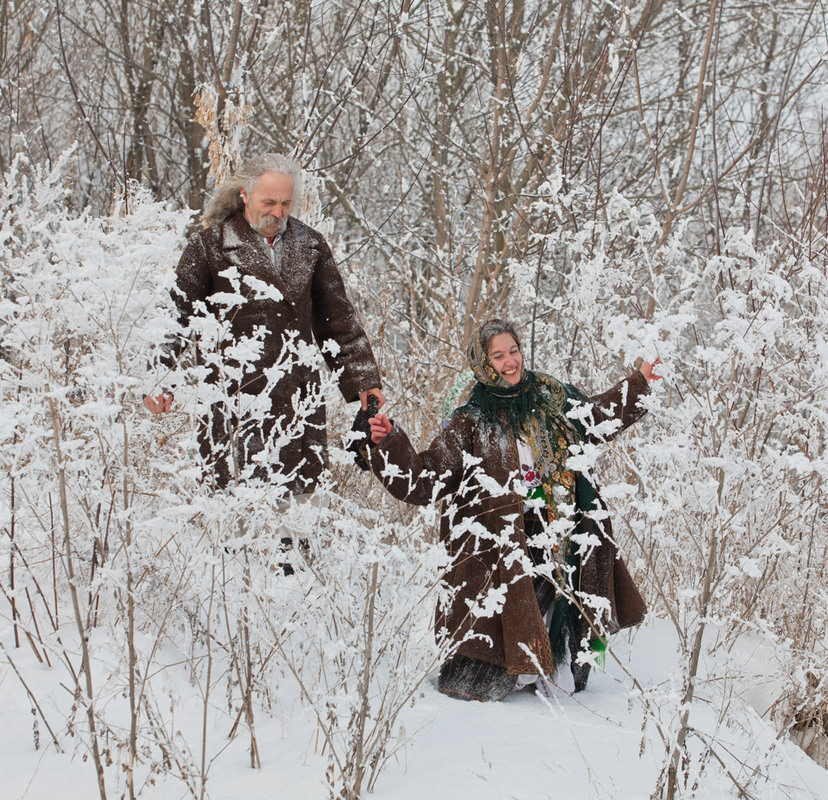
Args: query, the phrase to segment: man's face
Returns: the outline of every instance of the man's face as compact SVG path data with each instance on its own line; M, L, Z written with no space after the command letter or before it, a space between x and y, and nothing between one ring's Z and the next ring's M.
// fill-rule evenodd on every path
M292 177L276 173L268 172L262 175L250 193L243 188L239 191L244 205L244 216L253 229L263 236L274 237L285 231L286 221L293 202L294 184Z

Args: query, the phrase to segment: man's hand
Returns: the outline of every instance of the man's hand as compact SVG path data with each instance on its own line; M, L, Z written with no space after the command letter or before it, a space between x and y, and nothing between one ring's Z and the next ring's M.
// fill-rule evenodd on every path
M170 412L173 401L173 395L165 392L163 392L155 396L148 395L143 397L143 402L146 408L154 415Z
M385 415L378 414L368 420L371 430L371 438L374 443L378 444L391 432L392 424Z
M361 405L362 410L367 410L367 399L369 395L375 395L378 399L380 409L384 404L384 398L380 389L378 388L373 388L363 392L359 392L358 395Z

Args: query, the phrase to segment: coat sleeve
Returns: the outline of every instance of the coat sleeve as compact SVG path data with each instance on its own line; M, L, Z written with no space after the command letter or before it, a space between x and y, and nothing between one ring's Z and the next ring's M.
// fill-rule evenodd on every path
M393 496L402 501L417 505L428 505L457 491L464 476L465 466L464 452L469 450L467 439L468 429L467 421L456 415L453 419L432 442L427 449L419 453L414 448L405 432L396 423L382 442L369 448L369 457L372 470Z
M340 389L346 401L350 402L356 399L359 392L381 387L379 371L368 339L353 306L348 299L343 280L327 243L320 239L319 246L319 256L313 276L312 290L312 326L314 337L332 371L343 369L339 381ZM324 345L329 340L335 341L334 352Z
M200 233L195 233L190 237L176 269L176 282L171 292L176 308L179 325L185 330L195 312L195 303L206 299L212 292L212 279L204 239ZM170 338L164 345L162 363L172 368L186 345L186 341L180 336Z
M578 402L574 403L570 400L567 415L579 422L585 439L591 442L605 442L610 440L646 414L646 409L638 402L641 397L649 393L649 383L640 371L636 371L605 392L594 395L588 398L576 390L572 392Z

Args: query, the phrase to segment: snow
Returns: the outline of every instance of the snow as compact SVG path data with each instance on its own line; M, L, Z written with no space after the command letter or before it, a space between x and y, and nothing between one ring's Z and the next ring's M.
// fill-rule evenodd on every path
M460 701L437 693L434 676L422 686L415 703L401 714L395 745L401 745L380 776L372 795L377 800L457 799L496 800L511 798L605 797L632 800L650 797L660 769L660 742L632 688L630 680L610 656L605 671L594 670L586 691L573 696L562 694L548 701L528 689L510 696L502 703L486 704ZM274 689L276 701L268 716L260 713L257 724L262 769L250 769L246 735L227 738L232 721L216 709L207 741L211 761L206 794L213 798L244 797L250 800L273 797L276 786L280 797L324 800L329 796L324 777L326 760L311 711L300 701L295 684L286 677ZM0 666L0 750L3 754L3 797L24 799L59 796L65 800L87 800L97 792L93 764L69 753L57 753L40 724L41 750L36 750L31 736L33 716L21 685L5 659ZM752 788L751 798L828 798L828 774L792 743L775 741L775 732L744 703L742 728L718 731L729 752L737 754L765 748L770 755L765 778ZM651 617L639 631L612 637L611 648L645 691L669 692L671 676L677 671L675 636L668 622ZM58 670L38 666L28 649L12 650L8 628L1 638L48 718L67 702L67 691L60 686ZM177 708L174 725L186 736L196 734L201 724L199 699L181 669L174 690L192 699ZM144 789L140 796L163 800L189 796L184 785L169 778ZM715 781L703 780L696 797L712 798L737 796L721 775ZM716 726L714 703L695 722L704 729ZM762 691L753 690L759 705L762 701Z

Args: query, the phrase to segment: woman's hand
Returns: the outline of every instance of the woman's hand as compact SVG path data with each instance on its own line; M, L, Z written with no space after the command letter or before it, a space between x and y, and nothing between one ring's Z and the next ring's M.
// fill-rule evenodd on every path
M391 432L392 425L385 415L378 414L368 420L371 430L371 438L374 443L378 444L383 441L386 436Z
M662 378L661 374L654 374L653 369L662 363L660 359L656 358L653 363L644 361L639 370L648 382L653 382Z

